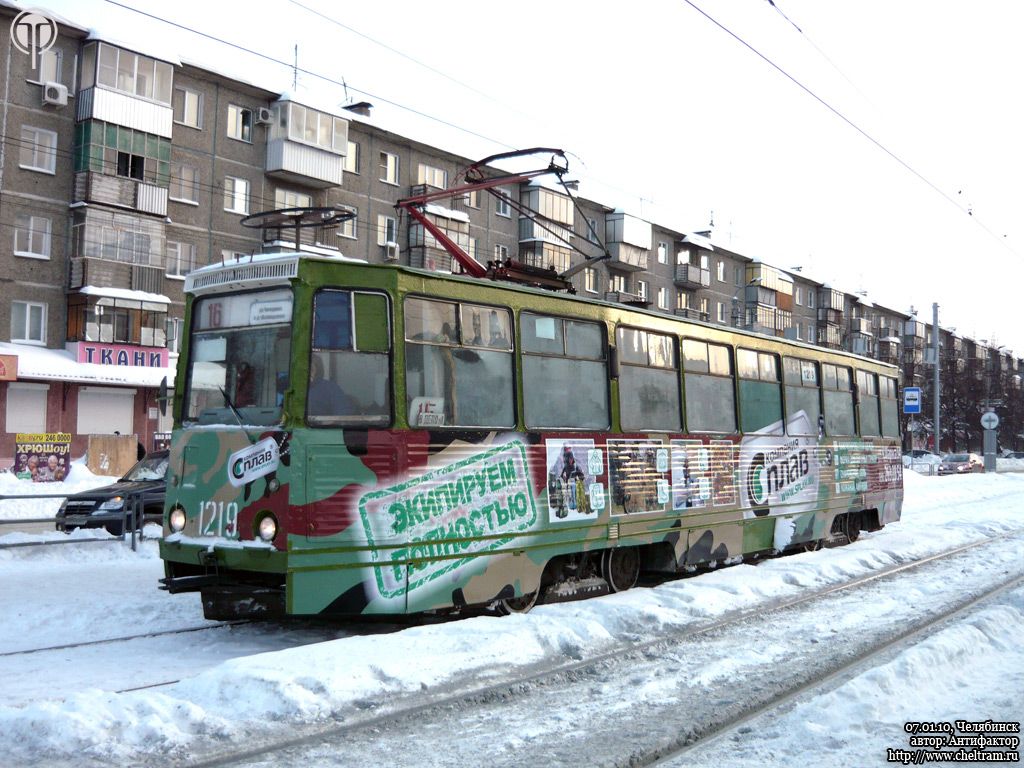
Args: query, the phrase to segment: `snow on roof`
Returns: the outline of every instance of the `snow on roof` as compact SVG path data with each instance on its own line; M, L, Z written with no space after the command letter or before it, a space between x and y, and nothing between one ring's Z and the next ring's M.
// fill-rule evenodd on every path
M704 249L714 251L714 247L711 242L711 240L707 237L693 233L686 233L681 242L691 244ZM758 259L751 259L756 262Z
M15 355L18 359L18 380L33 379L66 381L80 383L119 385L124 386L158 387L163 378L167 376L169 386L173 384L175 367L121 366L78 362L71 352L28 345L0 342L0 354Z
M885 342L902 343L901 338L894 336L888 336L879 340Z
M111 287L105 287L87 285L77 290L82 294L125 299L158 303L170 304L171 300L165 295L134 290Z
M424 206L425 211L431 214L469 223L470 219L467 213L461 211L453 210L444 207L433 203L426 203Z

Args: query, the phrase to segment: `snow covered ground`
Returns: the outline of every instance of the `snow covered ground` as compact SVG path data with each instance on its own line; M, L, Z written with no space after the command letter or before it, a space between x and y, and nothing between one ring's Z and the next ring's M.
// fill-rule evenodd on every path
M328 721L365 708L366 702L405 696L547 659L590 656L623 641L642 641L669 627L685 628L731 611L770 602L1005 531L1024 529L1024 473L929 477L907 472L904 519L849 546L735 567L659 586L581 602L539 607L530 614L499 619L486 617L412 627L385 635L360 635L262 653L235 643L231 632L200 642L180 634L131 662L159 678L181 680L169 686L123 693L124 677L111 672L109 659L93 659L81 649L67 650L68 673L54 677L29 655L9 655L18 650L204 624L195 595L170 596L155 589L162 570L153 540L134 553L120 542L0 550L0 616L0 677L20 681L0 697L0 766L163 763L210 744L245 744L250 734ZM800 702L783 716L728 738L726 764L787 765L806 758L825 765L886 764L886 748L907 747L906 720L1024 720L1024 595L1018 590L999 603L930 637L823 696ZM722 745L687 755L686 764L723 764ZM447 765L445 753L420 754L421 765ZM757 648L736 645L735 658L749 658ZM945 583L926 585L933 590L951 588Z

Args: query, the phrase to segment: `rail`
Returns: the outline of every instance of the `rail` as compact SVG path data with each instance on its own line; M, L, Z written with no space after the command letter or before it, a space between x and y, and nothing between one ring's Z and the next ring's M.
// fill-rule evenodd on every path
M126 497L126 502L121 511L121 538L126 541L129 536L132 550L137 552L137 540L144 539L141 528L137 526L137 521L144 521L144 511L141 494L133 494ZM0 549L35 546L75 544L110 541L109 539L97 538L73 538L69 536L63 539L23 542L0 543ZM0 494L0 502L11 500L33 500L67 498L69 494ZM35 518L8 518L0 517L0 527L25 524L56 523L56 516ZM110 520L117 520L117 516L111 516Z

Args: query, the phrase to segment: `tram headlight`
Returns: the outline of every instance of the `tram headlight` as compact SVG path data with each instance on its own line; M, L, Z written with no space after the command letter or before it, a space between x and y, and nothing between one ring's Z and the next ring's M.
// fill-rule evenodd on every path
M185 515L184 510L177 508L172 510L169 516L169 525L172 532L176 533L182 531L185 526Z
M268 514L260 519L258 523L258 534L261 539L266 542L272 541L276 535L278 526L276 520L272 514Z

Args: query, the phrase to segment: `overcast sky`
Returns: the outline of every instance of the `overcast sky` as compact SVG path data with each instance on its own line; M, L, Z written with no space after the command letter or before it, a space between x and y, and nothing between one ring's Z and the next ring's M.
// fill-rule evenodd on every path
M386 0L218 3L127 1L130 6L291 63L297 44L299 68L348 85L348 98L370 100L382 125L470 157L534 145L560 147L572 153L571 171L582 180L581 194L684 231L706 228L713 210L717 241L784 268L802 266L806 275L904 312L914 305L930 323L932 302L940 303L940 325L1024 353L1019 280L1024 272L1024 111L1020 106L1024 51L1016 38L1024 25L1024 5L997 0L966 3L947 0L774 0L707 0L621 3L608 0L518 0L514 4L463 0L416 3ZM103 0L51 0L39 4L124 41L145 33L153 47L278 90L292 88L291 69L168 27ZM330 104L346 101L342 87L300 71L297 83ZM448 126L415 115L413 110L449 122Z

